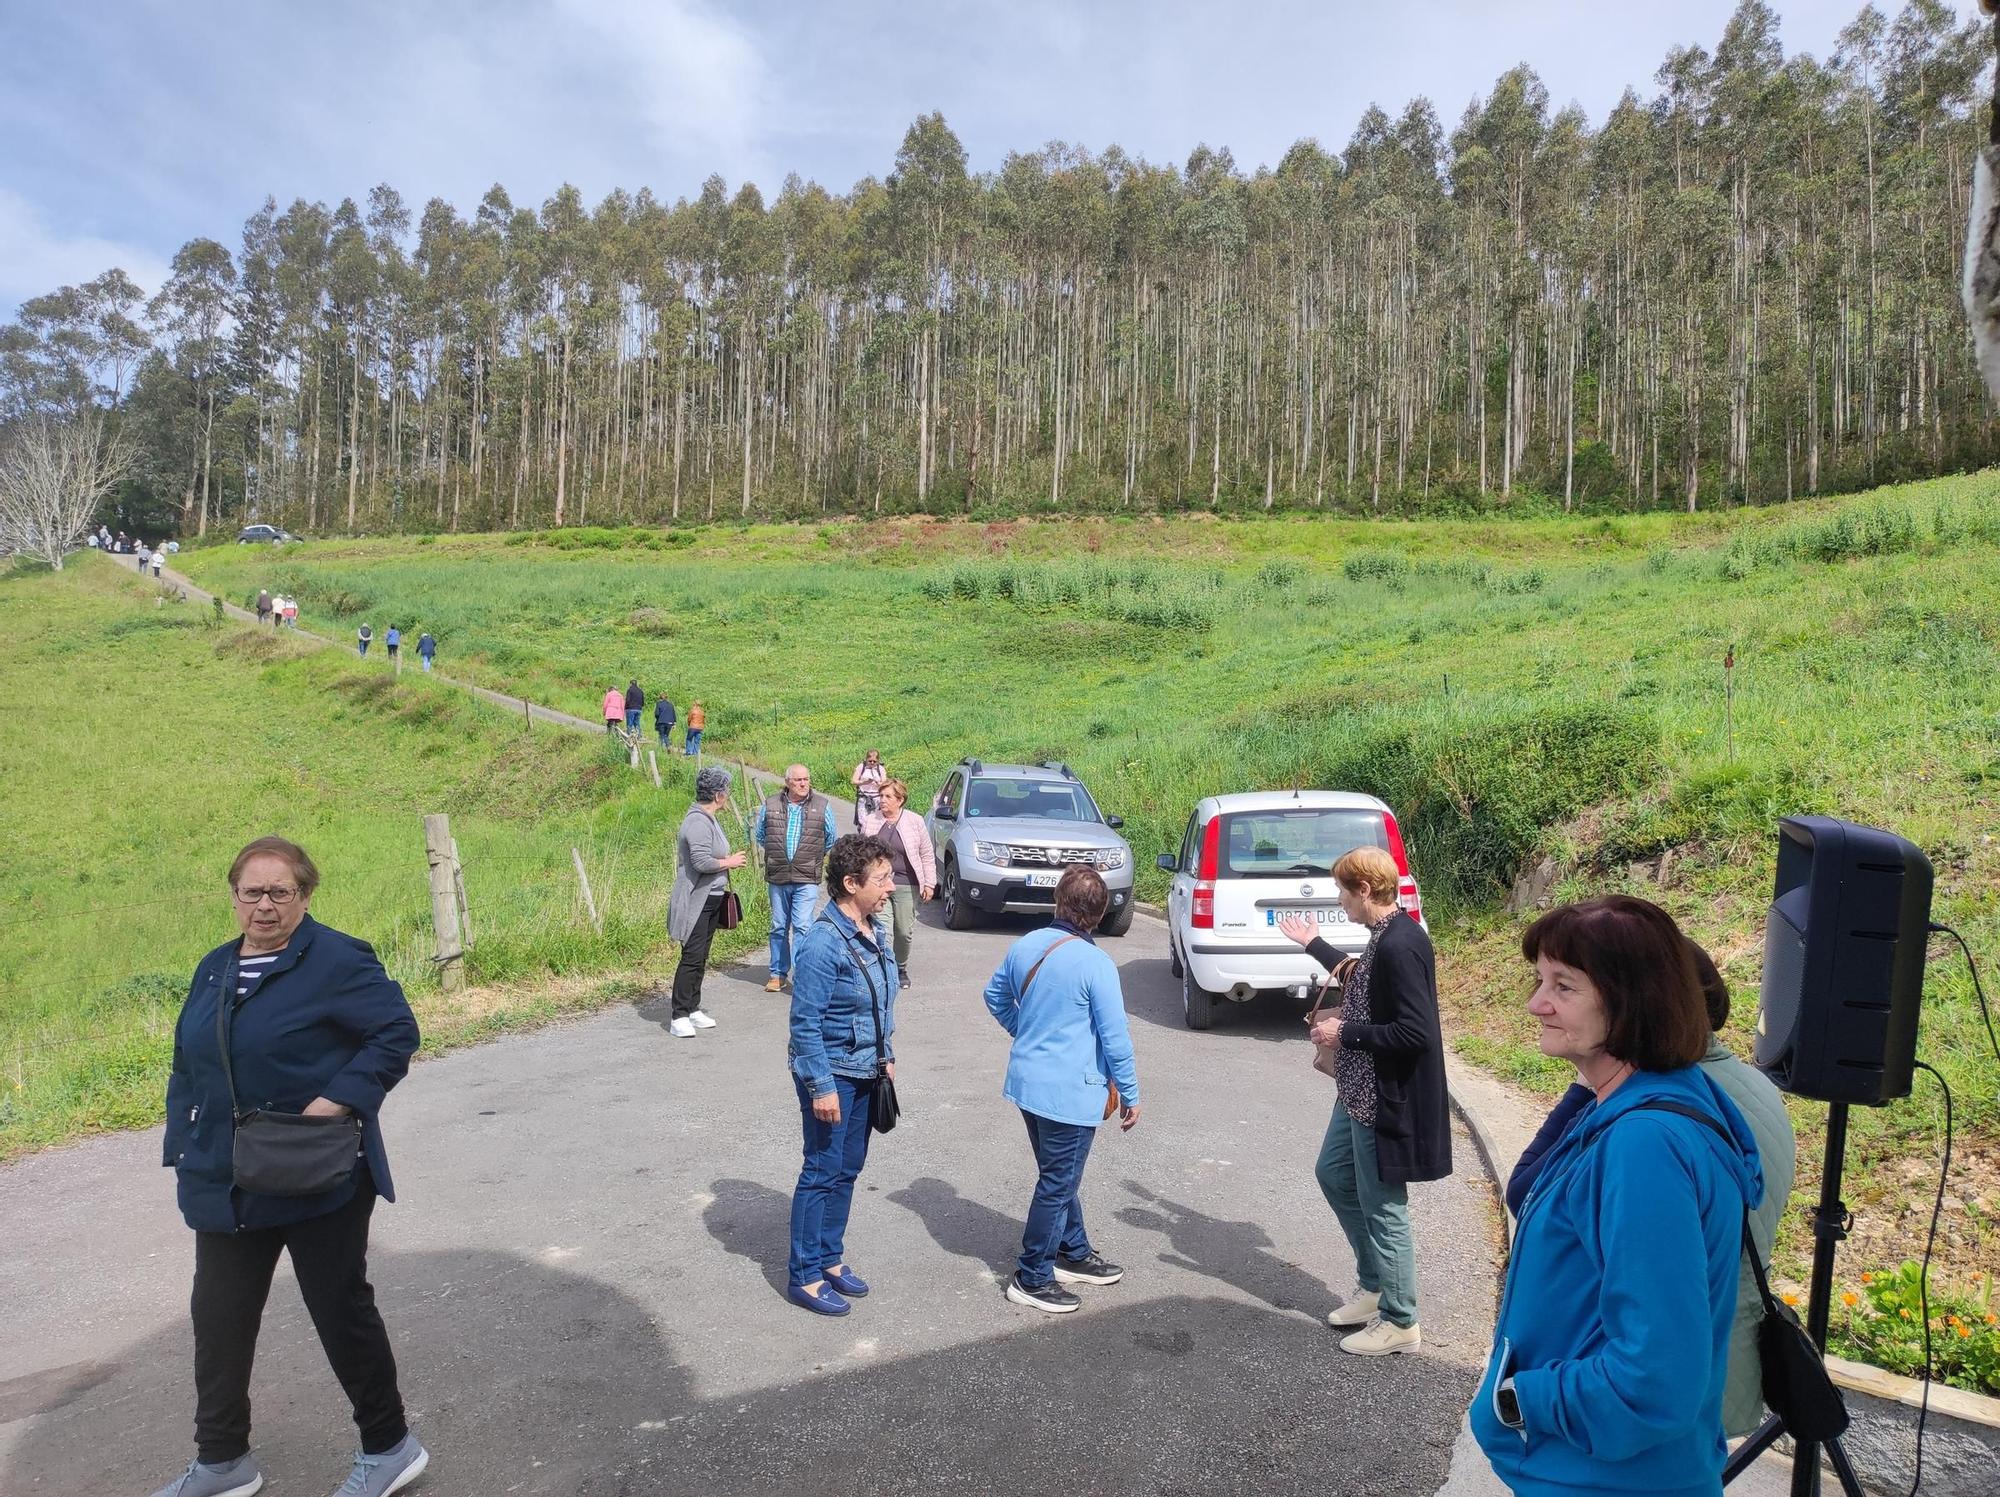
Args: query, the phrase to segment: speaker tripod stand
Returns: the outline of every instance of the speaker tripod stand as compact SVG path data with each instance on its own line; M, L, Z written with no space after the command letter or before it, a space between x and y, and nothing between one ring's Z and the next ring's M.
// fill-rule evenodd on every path
M1813 1341L1824 1352L1832 1295L1834 1260L1838 1243L1847 1237L1851 1218L1840 1195L1848 1120L1848 1103L1831 1103L1829 1109L1820 1198L1813 1216L1814 1251L1805 1328ZM1798 1440L1795 1444L1791 1497L1818 1497L1820 1486L1819 1451L1822 1443L1845 1497L1866 1497L1838 1437L1823 1442ZM1729 1457L1722 1476L1725 1487L1740 1475L1787 1430L1781 1418L1774 1414Z

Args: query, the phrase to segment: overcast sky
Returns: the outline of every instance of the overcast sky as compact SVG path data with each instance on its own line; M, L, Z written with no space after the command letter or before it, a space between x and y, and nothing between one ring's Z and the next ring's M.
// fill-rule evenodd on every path
M942 109L980 171L1055 139L1181 164L1195 145L1228 146L1244 168L1274 162L1301 136L1339 150L1371 101L1394 113L1413 96L1429 96L1447 125L1504 70L1524 60L1538 69L1556 106L1576 101L1598 122L1628 83L1650 97L1653 74L1672 44L1714 45L1736 0L1364 0L533 0L0 0L0 319L24 298L120 264L150 293L178 245L199 234L238 248L242 221L266 196L361 200L377 181L398 187L415 213L440 194L468 213L496 180L521 204L538 204L567 179L593 204L612 188L649 186L666 201L695 193L710 171L775 192L790 170L839 190L888 169L904 129L918 113ZM1826 55L1862 0L1776 0L1786 50Z

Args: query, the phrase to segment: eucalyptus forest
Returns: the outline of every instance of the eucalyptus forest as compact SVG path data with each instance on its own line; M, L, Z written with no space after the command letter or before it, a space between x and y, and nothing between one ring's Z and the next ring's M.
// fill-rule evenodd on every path
M1962 330L1957 283L1973 157L1985 142L1992 34L1937 0L1859 13L1827 59L1784 52L1772 7L1744 0L1713 47L1678 47L1596 125L1517 66L1448 125L1430 100L1365 112L1343 150L1302 139L1274 166L1251 169L1204 145L1177 166L1054 142L977 173L941 112L912 123L887 173L839 192L790 176L773 193L712 177L690 197L614 191L593 207L570 185L534 206L495 185L470 209L435 198L416 211L388 184L339 204L267 198L234 240L190 240L162 287L140 288L121 269L29 301L0 333L0 422L94 411L124 427L138 456L119 513L191 535L253 517L317 533L642 523L859 512L1274 508L1422 514L1532 501L1551 507L1695 508L1773 502L1993 462L2000 441ZM1300 98L1301 121L1343 111L1338 100Z

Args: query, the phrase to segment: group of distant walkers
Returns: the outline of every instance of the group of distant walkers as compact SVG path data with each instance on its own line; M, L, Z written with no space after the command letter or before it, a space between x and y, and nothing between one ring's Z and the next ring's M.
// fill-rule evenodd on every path
M1577 1076L1510 1176L1506 1200L1517 1221L1487 1367L1469 1413L1473 1435L1514 1493L1718 1493L1727 1436L1748 1432L1760 1414L1757 1282L1794 1176L1795 1140L1777 1088L1714 1038L1729 1016L1729 993L1714 964L1656 903L1616 894L1551 909L1528 926L1519 945L1533 980L1525 1005L1543 1051ZM386 1497L415 1479L430 1457L407 1423L391 1347L365 1269L373 1204L394 1198L378 1112L419 1044L409 1004L366 944L314 922L307 911L320 876L302 847L268 836L242 849L227 876L239 934L201 959L176 1027L164 1149L195 1244L193 1294L196 1461L156 1497L236 1497L262 1485L249 1437L249 1386L259 1324L277 1259L285 1253L361 1436L344 1495ZM804 765L793 765L748 823L772 905L768 993L790 992L786 1055L803 1147L789 1214L785 1297L815 1315L844 1316L874 1288L849 1255L845 1235L872 1137L898 1126L896 1004L907 993L914 906L935 891L935 852L901 782L870 752L850 777L864 804L846 835ZM1345 958L1299 915L1277 925L1329 972L1309 1033L1313 1070L1334 1088L1313 1175L1353 1255L1356 1281L1326 1316L1347 1353L1374 1357L1419 1350L1417 1252L1407 1188L1453 1171L1435 955L1426 927L1399 903L1399 867L1386 850L1366 844L1332 865L1342 911L1368 933L1362 954ZM1011 1039L1001 1094L1021 1115L1034 1168L1006 1301L1058 1316L1079 1309L1078 1289L1122 1280L1086 1227L1080 1186L1097 1131L1114 1117L1128 1130L1140 1119L1140 1083L1117 964L1093 939L1110 897L1095 868L1070 865L1054 889L1054 922L1016 938L984 987L984 1006ZM741 917L730 876L752 862L726 835L732 773L708 763L677 834L667 931L681 946L669 1031L681 1040L718 1027L701 994L714 935ZM638 683L606 697L606 725L637 729Z
M122 530L114 533L102 524L85 537L88 547L110 554L135 554L141 575L149 573L158 580L162 575L166 557L179 551L179 542L169 539L155 547L140 539L130 537Z
M253 605L259 626L269 623L274 628L297 628L298 607L296 598L284 595L275 595L267 589L260 589Z
M645 691L634 677L624 689L610 687L603 696L602 709L607 735L621 731L639 733L647 700ZM653 697L653 723L660 749L671 751L673 734L678 720L675 707L666 693L660 692ZM695 698L689 705L684 732L682 754L689 756L700 754L705 727L705 710L701 701Z

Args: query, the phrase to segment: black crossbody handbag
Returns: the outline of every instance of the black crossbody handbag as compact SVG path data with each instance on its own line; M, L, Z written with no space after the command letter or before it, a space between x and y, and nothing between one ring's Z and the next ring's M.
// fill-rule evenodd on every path
M1756 1330L1764 1403L1783 1421L1786 1431L1796 1439L1820 1443L1841 1435L1849 1426L1849 1412L1824 1363L1823 1355L1791 1308L1772 1295L1762 1260L1751 1233L1749 1207L1745 1205L1742 1224L1742 1251L1748 1255L1765 1313ZM1637 1104L1633 1110L1650 1109L1667 1111L1691 1118L1719 1134L1733 1146L1734 1141L1718 1121L1700 1109L1658 1097Z
M245 1112L238 1099L233 1077L228 1020L236 1001L238 963L232 955L217 1000L217 1038L231 1102L233 1125L232 1168L235 1187L254 1194L285 1197L315 1196L348 1183L356 1167L362 1136L362 1121L354 1115L323 1117L255 1109Z
M886 1134L895 1128L900 1118L900 1106L893 1078L887 1074L886 1037L883 1027L882 1000L867 960L864 943L856 937L843 932L870 991L878 1053L877 1072L872 1082L870 1125L875 1132ZM878 942L876 950L878 967L883 954ZM883 970L882 975L886 983L887 973Z

